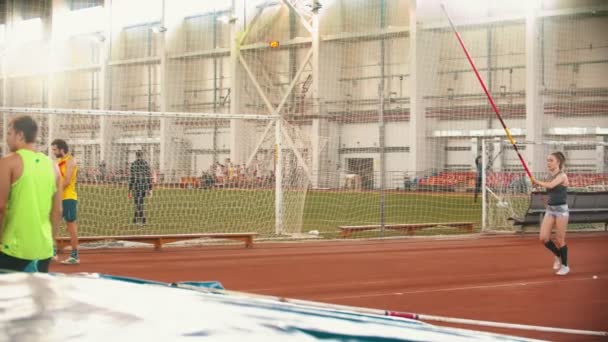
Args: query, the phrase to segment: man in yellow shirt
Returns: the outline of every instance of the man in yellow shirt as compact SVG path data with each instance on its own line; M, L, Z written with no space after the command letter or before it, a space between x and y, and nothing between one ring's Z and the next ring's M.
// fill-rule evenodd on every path
M76 222L77 218L77 200L76 183L78 168L77 164L73 157L69 152L68 144L63 139L55 139L51 144L51 148L52 152L58 160L57 163L60 173L62 182L63 199L62 203L63 209L63 218L66 222L66 226L70 236L72 250L70 257L61 262L64 264L79 264L78 245L77 226Z

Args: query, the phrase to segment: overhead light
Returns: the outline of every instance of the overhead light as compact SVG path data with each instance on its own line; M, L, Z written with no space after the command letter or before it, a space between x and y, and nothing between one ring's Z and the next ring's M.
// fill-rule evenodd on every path
M98 39L100 42L104 42L106 39L105 35L101 32L96 32L95 34L94 32L94 37Z
M159 25L160 26L154 26L150 29L155 33L162 33L167 31L167 28Z
M224 15L216 17L218 18L216 19L221 22L226 23L226 24L235 22L237 19L237 18L233 16Z

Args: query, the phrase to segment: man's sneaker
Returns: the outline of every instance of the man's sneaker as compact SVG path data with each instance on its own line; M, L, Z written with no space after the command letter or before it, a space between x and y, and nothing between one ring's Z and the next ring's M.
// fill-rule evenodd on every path
M63 264L79 264L79 258L78 258L71 256L70 257L66 259L61 262Z
M562 265L558 271L557 270L556 275L561 275L559 276L567 275L571 269L567 266Z
M555 259L553 266L553 270L556 271L558 271L561 267L561 260L560 258L556 256Z

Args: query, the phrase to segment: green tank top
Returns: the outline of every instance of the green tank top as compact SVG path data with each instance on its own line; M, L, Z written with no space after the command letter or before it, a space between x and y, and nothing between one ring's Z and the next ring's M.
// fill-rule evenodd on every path
M49 258L53 255L53 247L52 226L50 220L54 194L57 190L53 162L46 155L28 150L22 149L15 152L21 157L23 164L23 172L21 176L11 187L6 213L3 225L2 244L1 249L2 253L21 259L32 260L41 260Z

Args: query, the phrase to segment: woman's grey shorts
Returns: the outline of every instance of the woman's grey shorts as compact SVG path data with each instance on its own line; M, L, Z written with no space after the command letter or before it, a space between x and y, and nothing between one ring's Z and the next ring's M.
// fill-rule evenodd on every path
M558 217L569 217L569 209L567 204L563 204L565 205L548 205L546 209L546 215L549 215L557 218Z

